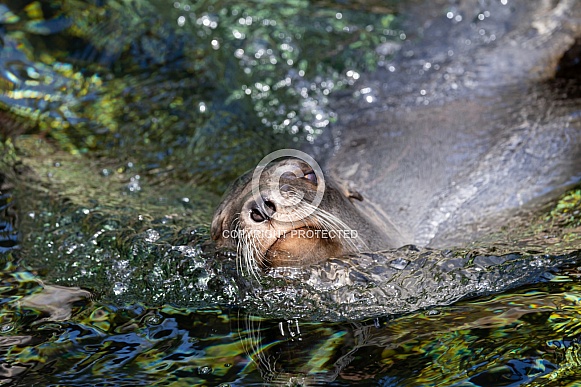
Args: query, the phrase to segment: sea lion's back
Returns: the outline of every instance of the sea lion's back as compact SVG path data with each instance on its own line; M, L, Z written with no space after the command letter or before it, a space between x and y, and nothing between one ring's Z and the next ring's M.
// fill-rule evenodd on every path
M457 52L443 60L436 53L424 52L422 46L431 44L429 37L423 42L409 42L401 48L402 54L393 62L397 72L380 71L359 83L362 89L370 90L377 99L373 104L352 104L351 111L344 101L337 131L340 145L325 164L331 174L361 193L363 210L377 217L380 223L395 225L401 233L401 243L442 246L465 242L506 223L511 217L537 207L581 180L581 81L560 74L562 58L581 44L581 7L570 1L561 1L554 4L523 5L517 21L498 20L499 30L510 24L512 30L504 31L493 41L482 41L473 49L454 45L459 43L448 37L448 53ZM423 58L408 55L415 52L434 56ZM452 26L448 34L453 35L456 27ZM495 32L491 26L486 35Z

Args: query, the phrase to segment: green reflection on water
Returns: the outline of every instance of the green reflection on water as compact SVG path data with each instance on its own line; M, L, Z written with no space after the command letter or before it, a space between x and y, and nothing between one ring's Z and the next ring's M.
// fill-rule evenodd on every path
M575 376L579 365L579 303L581 292L576 268L564 274L570 281L529 286L508 294L492 296L395 318L330 324L269 321L227 309L182 309L169 306L151 308L138 304L128 307L120 307L93 301L79 290L40 284L31 273L2 270L0 292L2 297L0 355L5 366L4 376L18 385L29 383L67 383L81 386L103 379L120 386L140 383L176 385L233 383L239 385L268 382L274 384L331 382L335 385L367 384L390 380L396 385L422 384L453 385L501 385L508 380L517 383L535 382L545 385L561 385ZM42 307L35 306L40 297L51 297Z
M308 1L231 3L218 1L186 2L156 2L134 1L81 2L68 0L63 2L8 2L11 17L3 22L5 30L2 63L5 69L1 77L0 109L11 112L18 119L25 118L31 132L41 131L58 140L62 148L75 152L92 152L114 158L131 154L139 168L192 180L212 190L223 191L227 183L257 162L263 154L286 145L313 140L335 116L327 107L327 94L353 81L345 74L372 69L379 58L373 48L380 43L397 38L391 27L393 17L385 7L358 6L335 9L333 4L312 4Z

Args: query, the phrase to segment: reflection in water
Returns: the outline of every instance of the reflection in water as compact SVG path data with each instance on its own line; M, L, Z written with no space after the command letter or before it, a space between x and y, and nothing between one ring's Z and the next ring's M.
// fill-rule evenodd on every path
M45 316L37 322L48 321L63 321L72 318L72 310L73 304L78 304L89 299L91 295L88 291L76 288L70 288L59 286L40 284L43 287L41 292L32 294L19 300L19 307L33 309Z
M13 385L30 385L36 383L88 386L102 379L117 385L127 385L177 383L181 385L230 383L234 385L259 385L265 382L274 385L350 385L391 380L392 385L429 384L449 385L464 383L481 386L500 385L507 379L515 382L565 380L575 376L579 320L578 305L581 295L579 285L570 280L579 273L572 271L569 275L560 277L560 282L524 288L509 294L480 299L393 318L329 324L266 320L233 310L204 309L148 308L138 305L122 308L95 303L73 303L73 317L65 321L56 321L27 307L15 308L13 304L4 304L0 352L4 363L2 376ZM8 283L4 278L2 285L5 290Z
M19 236L16 228L17 218L17 212L14 208L14 199L9 189L8 183L3 175L0 175L0 254L7 254L11 251L19 247Z

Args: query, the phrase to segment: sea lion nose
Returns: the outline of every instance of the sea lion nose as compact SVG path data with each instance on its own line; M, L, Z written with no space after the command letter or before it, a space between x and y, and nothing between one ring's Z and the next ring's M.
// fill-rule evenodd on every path
M264 201L264 206L268 216L270 217L276 212L276 208L273 202L272 202L268 200Z
M255 203L251 210L250 216L253 221L260 223L265 221L271 219L276 211L276 207L272 202L268 200L263 200L263 206L258 205L260 204Z

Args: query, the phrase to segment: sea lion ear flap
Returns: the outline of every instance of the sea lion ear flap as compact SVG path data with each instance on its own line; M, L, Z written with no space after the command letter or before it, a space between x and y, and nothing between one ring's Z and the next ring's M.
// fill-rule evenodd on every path
M363 196L358 191L350 189L349 188L348 191L347 195L349 199L354 200L363 201Z
M355 189L355 188L351 182L340 181L339 179L335 178L335 179L338 183L338 187L345 197L352 201L354 200L363 201L363 197L361 193Z

